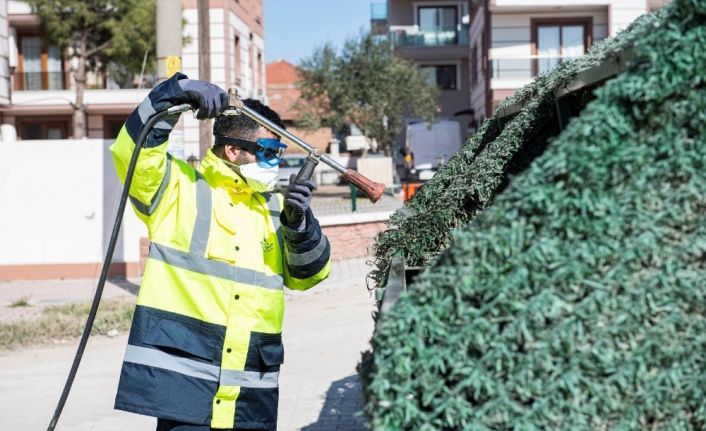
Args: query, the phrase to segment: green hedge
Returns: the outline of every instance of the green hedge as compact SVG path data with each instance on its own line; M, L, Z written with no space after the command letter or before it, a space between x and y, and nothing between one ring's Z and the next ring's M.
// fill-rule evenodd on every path
M463 226L491 203L493 199L507 184L513 176L523 171L530 162L546 148L549 139L559 132L553 93L572 79L577 72L596 65L632 44L634 40L650 32L652 23L658 20L655 15L645 17L617 38L600 42L592 48L589 54L575 60L563 62L552 74L539 77L531 84L517 91L515 95L507 99L501 106L517 103L526 103L524 109L501 130L496 117L489 118L454 157L436 173L432 180L419 189L402 210L398 211L389 219L389 229L377 236L375 246L375 268L370 274L377 287L382 287L393 254L403 250L410 266L425 265L450 244L452 229Z
M399 228L379 238L380 263L396 248L410 253L412 260L430 264L392 310L380 317L372 340L373 355L363 376L368 414L375 430L644 430L706 430L706 0L677 0L658 13L646 17L584 59L541 78L521 93L530 103L499 135L489 120L459 156L408 205L417 212L392 221ZM551 118L545 92L591 58L626 44L634 45L639 63L595 91L595 98L544 151L497 196L493 205L481 213L502 186L509 160L529 145L541 146L542 130L535 130ZM450 230L479 214L472 223L450 234ZM413 233L409 220L416 220L424 226ZM450 243L436 261L428 260Z

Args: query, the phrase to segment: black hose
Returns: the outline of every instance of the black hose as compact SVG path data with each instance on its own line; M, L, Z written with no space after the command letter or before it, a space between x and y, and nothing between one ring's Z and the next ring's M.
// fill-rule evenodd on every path
M74 359L60 398L55 410L47 431L54 431L66 402L88 341L89 336L92 329L108 274L110 265L118 237L131 185L139 154L147 135L155 124L167 116L172 114L166 110L155 114L148 119L137 138L128 168L116 216L100 276L91 307Z

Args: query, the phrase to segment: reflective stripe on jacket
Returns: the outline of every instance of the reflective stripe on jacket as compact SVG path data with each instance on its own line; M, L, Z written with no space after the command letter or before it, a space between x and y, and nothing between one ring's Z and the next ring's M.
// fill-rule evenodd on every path
M142 149L131 188L130 198L137 215L147 226L151 243L121 373L115 408L173 420L225 429L276 428L279 368L284 356L281 335L284 309L283 286L299 290L308 289L327 277L330 270L330 246L314 218L309 213L305 232L295 232L280 224L281 194L257 194L245 182L210 151L197 171L183 161L171 158L164 144ZM134 134L124 127L111 149L118 174L123 182L134 145Z

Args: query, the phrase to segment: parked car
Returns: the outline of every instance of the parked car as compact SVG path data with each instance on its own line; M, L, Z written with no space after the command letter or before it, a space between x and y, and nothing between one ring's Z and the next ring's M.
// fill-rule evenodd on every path
M284 189L288 185L291 174L297 174L304 165L306 160L307 156L303 154L285 154L279 166L279 171L277 183L277 188ZM311 179L316 189L317 184L316 179L316 174Z

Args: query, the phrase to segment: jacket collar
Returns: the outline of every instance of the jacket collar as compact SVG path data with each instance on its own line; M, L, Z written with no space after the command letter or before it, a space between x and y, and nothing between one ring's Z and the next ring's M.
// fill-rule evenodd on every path
M217 187L222 187L237 193L242 193L253 194L254 190L247 184L245 180L230 167L219 157L213 153L214 152L210 149L200 165L199 170L210 184Z

